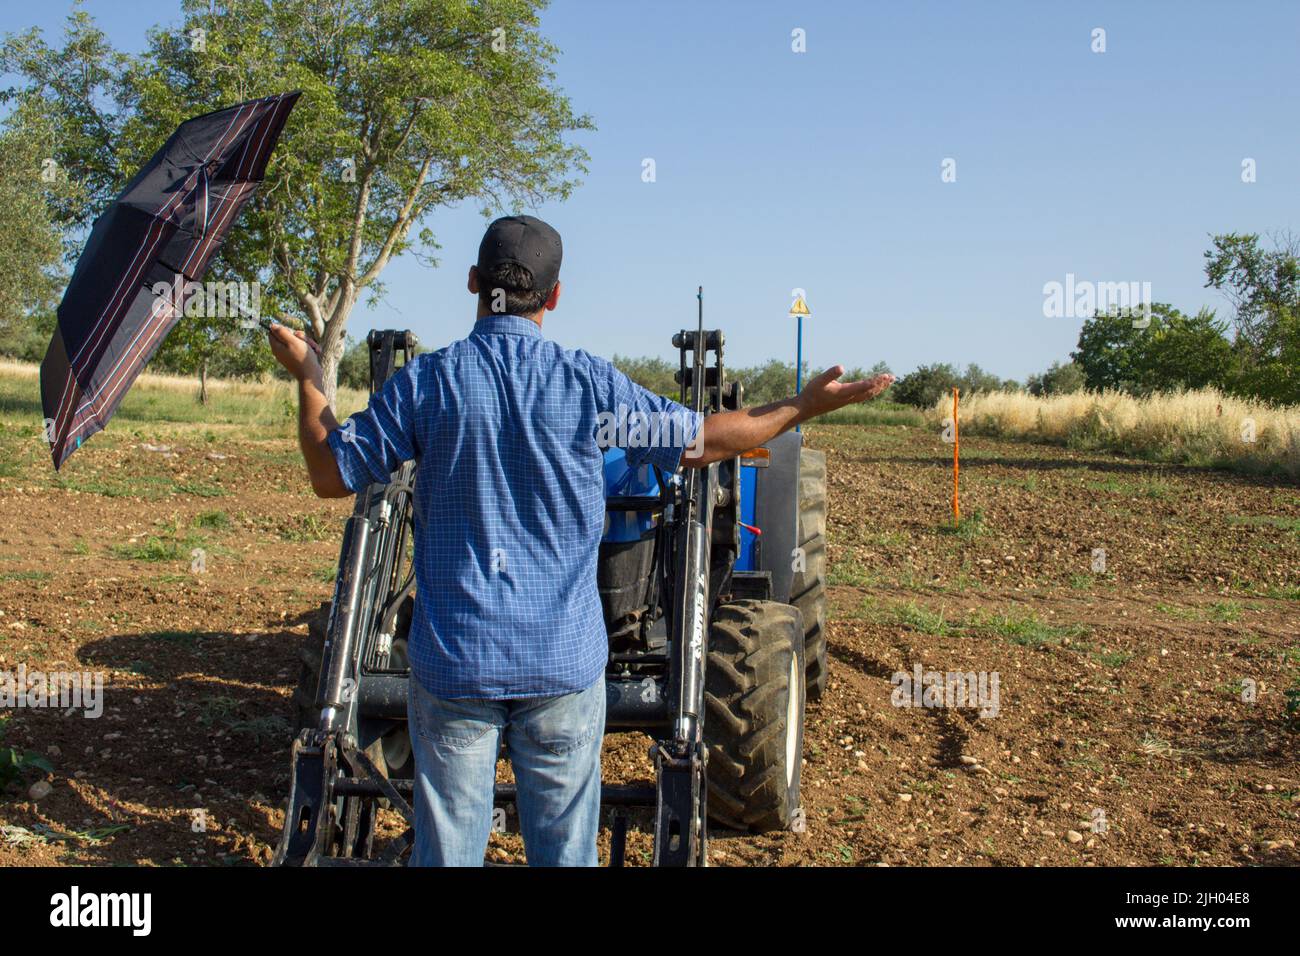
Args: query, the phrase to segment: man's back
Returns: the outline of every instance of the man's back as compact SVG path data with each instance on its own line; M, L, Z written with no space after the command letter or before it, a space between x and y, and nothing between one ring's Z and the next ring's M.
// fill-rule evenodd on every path
M606 663L606 638L596 584L596 562L604 521L602 453L596 439L603 415L671 417L682 409L634 385L608 362L581 351L568 351L544 338L536 322L504 314L480 319L469 337L416 359L397 373L364 411L330 437L345 483L354 490L385 478L403 459L417 458L415 543L417 596L409 649L414 674L431 693L441 697L514 698L572 693L598 680ZM695 419L650 447L628 449L631 463L651 462L671 472L700 423Z

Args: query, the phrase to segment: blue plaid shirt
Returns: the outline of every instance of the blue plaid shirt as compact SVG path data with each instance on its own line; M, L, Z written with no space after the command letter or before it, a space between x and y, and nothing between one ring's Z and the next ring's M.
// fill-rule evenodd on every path
M653 464L671 473L702 425L698 415L633 383L607 360L546 341L537 324L516 315L482 317L467 338L409 361L371 399L369 405L328 437L345 484L355 493L372 482L385 482L404 460L418 460L414 501L416 598L408 649L413 675L435 696L500 699L556 695L584 690L601 677L607 661L607 638L596 582L597 557L605 519L602 437L627 449L629 465ZM637 422L669 420L679 426L659 429L657 439L638 439Z

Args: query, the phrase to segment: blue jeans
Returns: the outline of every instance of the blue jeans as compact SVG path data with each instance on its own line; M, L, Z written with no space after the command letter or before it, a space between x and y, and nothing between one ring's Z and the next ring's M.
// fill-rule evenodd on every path
M493 821L493 794L496 764L503 734L517 785L519 821L529 866L597 866L596 842L600 808L600 758L605 722L605 686L603 677L586 690L559 696L504 700L450 699L433 696L413 676L409 683L408 711L415 764L414 808L416 823L410 866L482 866Z

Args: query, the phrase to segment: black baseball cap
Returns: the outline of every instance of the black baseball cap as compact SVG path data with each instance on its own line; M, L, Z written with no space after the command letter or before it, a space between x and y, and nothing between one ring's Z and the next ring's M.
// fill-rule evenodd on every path
M489 272L493 267L506 262L526 268L533 275L533 291L550 291L558 280L562 257L562 245L559 233L548 224L533 216L523 215L498 218L489 225L479 247L477 267L481 273Z

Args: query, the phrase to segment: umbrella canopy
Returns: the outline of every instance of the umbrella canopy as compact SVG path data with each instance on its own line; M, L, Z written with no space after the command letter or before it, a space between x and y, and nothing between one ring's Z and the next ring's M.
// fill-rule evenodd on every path
M105 427L129 387L183 313L185 304L174 295L156 296L151 289L162 282L171 290L200 280L238 214L263 179L270 154L300 93L292 92L246 102L183 122L95 223L59 307L54 335L40 370L46 433L56 470L86 438Z

